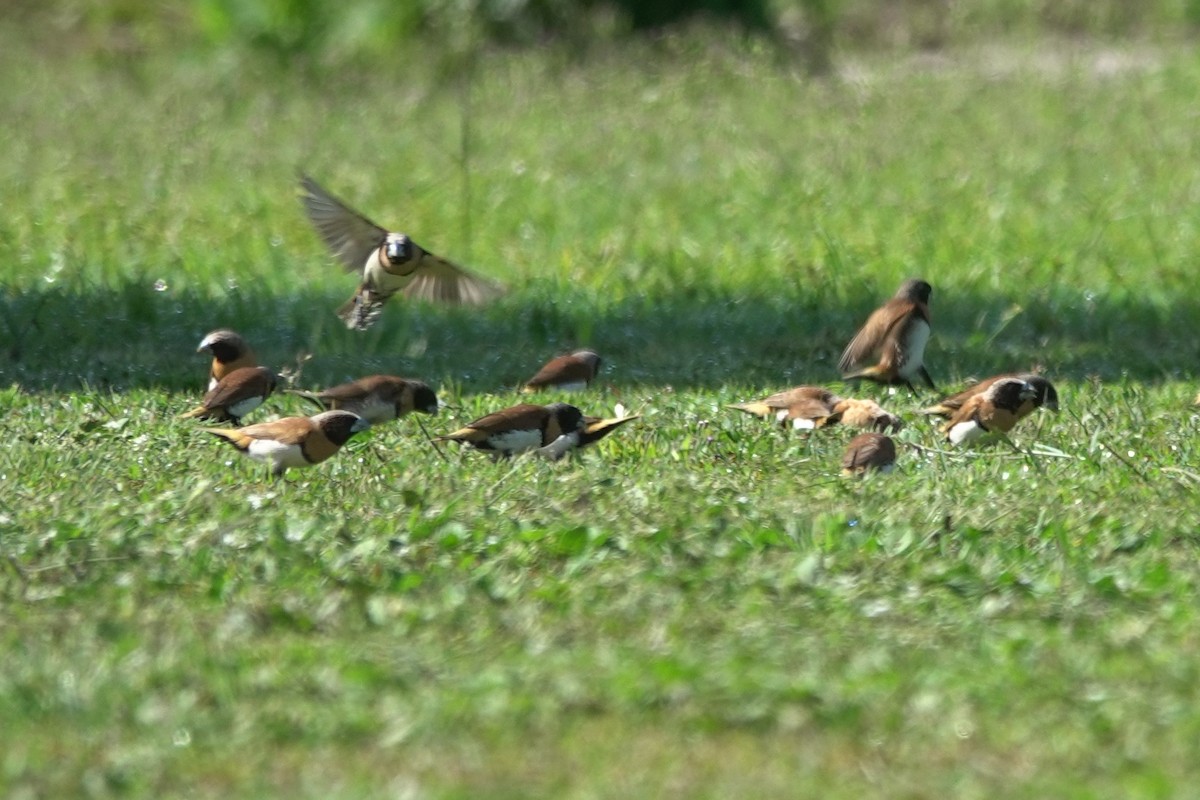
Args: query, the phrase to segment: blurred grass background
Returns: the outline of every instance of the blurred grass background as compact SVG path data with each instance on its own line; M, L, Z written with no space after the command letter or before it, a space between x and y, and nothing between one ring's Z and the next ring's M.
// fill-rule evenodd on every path
M1197 186L1184 164L1195 163L1193 50L1195 3L866 2L630 4L656 13L647 19L617 3L207 2L181 6L145 2L16 4L0 24L1 114L13 121L1 170L4 339L0 375L25 386L189 386L191 365L176 359L217 323L243 328L281 363L313 351L312 380L344 380L347 358L368 358L367 368L430 372L481 390L521 378L528 367L503 367L512 352L550 353L583 342L610 351L633 382L711 385L717 378L764 386L828 375L849 329L905 275L920 273L933 280L943 375L1052 363L1066 376L1163 380L1188 374L1198 346L1184 333L1198 311L1190 268ZM329 262L291 197L297 169L307 170L370 217L409 229L425 246L511 284L514 294L482 313L407 307L366 337L352 337L315 308L335 307L354 284Z
M71 44L118 57L165 47L228 48L256 51L285 59L300 58L330 63L397 58L403 43L452 36L460 46L516 46L565 41L573 45L593 45L639 34L659 35L682 24L734 25L746 34L762 36L795 51L807 51L811 63L826 64L832 50L928 49L976 44L999 36L1044 35L1126 40L1131 37L1190 36L1200 27L1200 0L860 0L355 0L334 4L311 0L206 0L180 5L142 0L54 0L46 3L18 0L8 4L9 19L24 25L43 25L71 38Z

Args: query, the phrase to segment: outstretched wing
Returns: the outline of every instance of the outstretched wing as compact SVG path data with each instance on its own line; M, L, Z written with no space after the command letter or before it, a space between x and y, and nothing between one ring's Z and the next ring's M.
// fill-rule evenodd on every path
M425 251L412 280L401 292L407 297L440 304L461 305L482 305L502 295L504 291L502 287L444 259Z
M362 271L368 256L386 240L388 232L332 195L307 175L301 174L300 183L303 191L301 201L309 219L326 245L347 271L358 273Z

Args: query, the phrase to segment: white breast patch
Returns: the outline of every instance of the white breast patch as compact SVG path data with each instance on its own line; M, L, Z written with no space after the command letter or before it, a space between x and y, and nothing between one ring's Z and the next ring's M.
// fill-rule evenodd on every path
M948 437L952 444L958 445L976 441L986 436L989 432L977 422L973 420L969 420L955 425L948 431Z
M372 424L376 424L389 421L396 418L395 404L391 403L383 402L377 399L373 399L367 402L359 404L357 409L353 409L358 414Z
M496 449L512 453L517 453L540 447L542 443L542 435L540 430L516 430L493 435L489 439L489 443Z
M919 374L919 370L923 363L924 351L931 335L931 326L923 320L913 323L908 333L907 341L903 343L902 362L898 370L899 375L907 380L911 380Z
M801 417L792 420L792 426L794 430L807 430L816 428L816 422L810 419ZM784 411L780 412L780 423L787 419L786 418L788 411Z
M560 458L567 452L577 446L579 441L579 432L571 432L573 433L561 435L554 441L550 444L540 448L536 451L538 455L544 456L551 460L556 460Z
M415 272L404 275L396 275L385 270L379 258L380 253L377 248L369 257L364 267L363 280L372 290L386 297L406 287L413 279Z
M263 397L255 396L237 402L228 406L227 410L230 415L237 418L241 418L257 408L263 403Z
M247 451L248 455L258 460L287 467L307 466L309 462L305 459L299 445L286 445L269 439L261 439L252 441Z

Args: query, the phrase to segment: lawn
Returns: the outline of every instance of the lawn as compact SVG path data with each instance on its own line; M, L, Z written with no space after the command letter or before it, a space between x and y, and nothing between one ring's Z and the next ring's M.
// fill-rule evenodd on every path
M603 48L579 60L554 51L485 53L470 66L401 56L374 69L291 68L218 53L91 54L0 24L0 117L7 121L0 170L0 403L7 446L0 451L0 794L9 797L823 797L1188 797L1200 779L1200 594L1196 345L1200 62L1189 45L1031 40L923 55L852 56L819 81L755 46L703 33ZM515 388L551 355L586 344L606 358L598 388L566 397L591 414L623 404L644 418L561 464L432 448L412 418L366 432L329 462L276 481L178 416L201 396L208 364L193 349L209 329L236 327L268 363L313 388L380 371L425 378L449 405L426 425L438 433L521 399ZM911 274L934 284L929 371L946 390L999 371L1039 367L1056 382L1063 410L1035 414L998 447L952 451L914 411L934 397L858 388L906 418L897 472L852 482L836 474L849 431L785 432L723 407L802 383L836 384L838 354L865 316ZM510 287L507 296L481 311L393 303L368 333L347 332L332 313L354 290L305 221L295 193L302 169L377 221ZM302 412L300 399L281 394L249 421Z

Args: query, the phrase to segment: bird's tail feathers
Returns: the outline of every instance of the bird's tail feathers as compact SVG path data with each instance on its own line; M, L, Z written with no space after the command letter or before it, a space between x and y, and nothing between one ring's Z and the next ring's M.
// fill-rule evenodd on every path
M874 365L851 372L843 374L842 379L845 381L849 381L865 379L877 380L885 375L886 370L878 365Z
M762 418L773 416L774 409L764 403L758 402L749 402L747 403L735 404L727 405L726 408L737 410Z
M365 284L360 286L352 298L340 307L336 312L350 330L365 330L373 325L378 319L381 313L383 304L386 298L379 295Z
M450 433L441 435L434 437L434 441L447 441L470 442L479 441L486 438L486 433L474 428L464 427Z
M330 410L330 404L316 393L304 390L287 389L285 393L295 395L314 404L318 408L323 411Z
M237 429L221 428L204 428L203 431L213 435L227 442L240 451L246 451L254 440Z
M640 413L617 418L585 418L584 427L580 434L579 447L593 443L603 438L616 429L629 422L640 418Z

